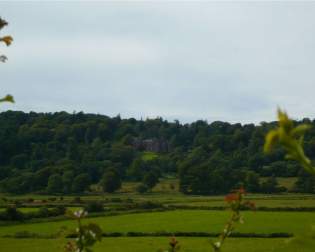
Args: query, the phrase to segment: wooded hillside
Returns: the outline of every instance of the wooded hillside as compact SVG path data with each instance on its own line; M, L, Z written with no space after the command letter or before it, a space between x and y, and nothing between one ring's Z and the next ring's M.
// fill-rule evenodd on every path
M60 193L74 193L89 190L90 185L100 183L106 188L104 181L116 181L115 191L119 186L119 182L126 180L141 181L153 181L165 175L179 176L180 182L180 190L185 193L208 194L226 193L241 183L245 185L250 192L274 192L284 189L277 188L275 177L300 176L296 187L297 191L314 192L314 181L308 176L300 172L300 167L293 161L283 161L283 153L280 149L269 155L262 154L262 148L266 132L275 126L275 123L247 124L234 124L218 121L210 123L203 121L197 121L190 124L181 124L177 121L169 123L161 118L141 120L131 119L123 119L118 116L112 118L102 115L78 113L69 114L65 112L51 113L27 113L15 111L8 111L0 114L0 187L2 192L20 193L35 192ZM311 157L315 157L315 126L306 135L305 151ZM261 184L258 176L270 177L270 179ZM304 119L300 122L315 124L314 120Z

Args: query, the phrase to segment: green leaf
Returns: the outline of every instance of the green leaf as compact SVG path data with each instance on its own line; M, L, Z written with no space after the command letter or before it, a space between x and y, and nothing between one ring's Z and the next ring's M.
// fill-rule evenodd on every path
M303 136L307 130L308 130L312 127L309 125L303 124L301 125L300 125L296 127L293 129L291 134L293 135L291 136L298 137Z
M271 130L267 135L265 141L264 148L264 152L267 153L271 151L271 150L274 146L279 140L279 132L276 130Z

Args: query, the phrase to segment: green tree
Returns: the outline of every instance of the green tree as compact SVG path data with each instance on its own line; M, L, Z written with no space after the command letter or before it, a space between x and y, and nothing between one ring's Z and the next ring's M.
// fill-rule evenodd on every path
M28 160L28 156L25 154L18 154L11 158L11 164L12 166L17 168L20 169L25 169L27 165Z
M136 160L135 158L129 167L128 166L127 173L127 177L132 180L140 181L143 175L145 165L143 160L141 159L143 158L136 158Z
M150 188L150 190L158 183L159 179L157 175L153 172L148 172L144 177L142 182L143 182L144 185L148 187L149 190Z
M109 170L104 173L102 178L100 182L100 184L104 192L112 193L121 188L121 179L118 173L113 170Z
M72 189L72 185L74 178L74 172L70 170L68 170L64 172L62 176L63 192L66 193L70 193Z
M138 185L136 189L138 193L142 193L140 194L147 192L149 189L147 186L142 183L139 185Z
M315 193L315 176L313 176L307 173L303 170L302 169L299 173L298 178L294 186L295 191L303 193Z
M260 190L260 178L259 174L252 171L248 171L246 175L245 186L246 190L253 193L261 191Z
M80 193L83 192L89 188L91 181L89 175L85 173L84 173L77 175L74 179L72 185L72 191L76 193Z
M279 191L278 186L278 182L275 176L271 176L266 179L266 181L262 182L261 187L261 191L265 193L274 193Z
M54 174L50 176L48 180L47 191L49 193L62 193L63 191L63 183L61 175L57 174Z
M34 173L34 189L39 190L39 189L43 189L47 186L49 177L51 176L53 168L49 166L47 167L45 167L39 170Z

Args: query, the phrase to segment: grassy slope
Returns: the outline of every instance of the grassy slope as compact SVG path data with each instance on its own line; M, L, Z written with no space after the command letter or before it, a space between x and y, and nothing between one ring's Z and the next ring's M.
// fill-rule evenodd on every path
M143 152L142 155L142 160L147 161L153 160L154 159L158 157L159 155L157 153L153 152Z

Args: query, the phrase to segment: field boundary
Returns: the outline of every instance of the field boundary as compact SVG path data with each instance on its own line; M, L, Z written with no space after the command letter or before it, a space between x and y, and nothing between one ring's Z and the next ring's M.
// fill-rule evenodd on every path
M168 237L172 236L181 237L218 237L221 233L211 232L169 232L165 231L157 232L136 232L130 231L128 232L109 232L101 234L104 237L113 237L111 238L118 237ZM4 235L0 238L5 238L28 239L26 238L35 239L54 239L59 238L63 236L66 238L77 238L77 233L71 233L67 235L63 235L59 233L47 235L25 231L21 231L11 235ZM248 233L232 232L228 237L239 238L290 238L294 236L292 233L281 232L273 233Z
M255 211L269 212L315 212L315 207L266 207L262 206L261 207L257 207L256 206ZM168 209L179 210L207 210L212 211L210 210L217 211L221 211L228 210L229 208L225 206L194 206L186 205L182 204L184 205L168 205ZM252 209L248 208L243 208L242 211L252 211Z

